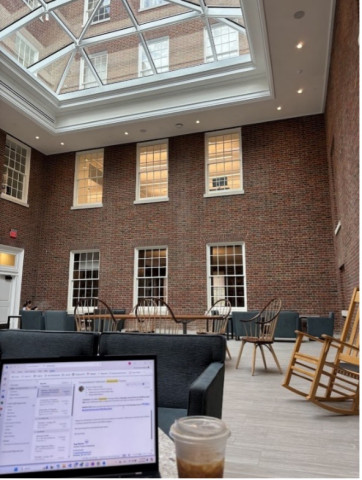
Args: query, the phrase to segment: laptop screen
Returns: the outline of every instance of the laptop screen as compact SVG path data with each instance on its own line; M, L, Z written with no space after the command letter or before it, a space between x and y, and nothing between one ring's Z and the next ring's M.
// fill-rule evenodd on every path
M69 359L3 360L1 376L0 421L0 474L42 474L54 476L85 476L90 473L99 474L122 471L136 471L157 466L156 358L149 356L131 357L80 357Z

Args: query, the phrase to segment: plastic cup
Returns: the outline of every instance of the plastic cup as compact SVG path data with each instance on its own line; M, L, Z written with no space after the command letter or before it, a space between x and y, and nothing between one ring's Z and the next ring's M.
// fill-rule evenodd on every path
M177 419L171 427L170 432L170 436L174 440L176 452L177 464L179 478L223 478L226 441L230 435L230 431L222 420L213 417L205 416L190 416Z

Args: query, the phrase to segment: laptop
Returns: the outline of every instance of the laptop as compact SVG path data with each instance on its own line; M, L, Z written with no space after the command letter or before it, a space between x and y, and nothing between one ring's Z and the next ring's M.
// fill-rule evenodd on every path
M86 357L32 359L3 359L1 366L0 401L0 476L47 477L160 477L158 455L156 356L148 355L132 356Z

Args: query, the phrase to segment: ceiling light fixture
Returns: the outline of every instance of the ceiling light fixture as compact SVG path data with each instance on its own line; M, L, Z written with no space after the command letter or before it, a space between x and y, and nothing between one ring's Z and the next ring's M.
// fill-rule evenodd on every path
M60 142L60 145L63 146L64 146L64 142Z
M125 131L124 134L127 135L129 134L128 131Z
M283 108L280 106L278 106L277 109L279 111Z
M196 122L196 124L200 124L200 120L196 120L195 124Z
M305 16L305 12L301 10L294 13L294 18L296 19L300 19L304 17Z
M35 139L39 140L40 137L39 136L35 136Z
M303 89L301 88L297 90L298 95L299 94L303 93Z
M296 46L297 49L302 49L304 45L304 44L301 40Z
M181 123L177 123L175 124L176 128L178 128L179 129L183 127L183 124Z

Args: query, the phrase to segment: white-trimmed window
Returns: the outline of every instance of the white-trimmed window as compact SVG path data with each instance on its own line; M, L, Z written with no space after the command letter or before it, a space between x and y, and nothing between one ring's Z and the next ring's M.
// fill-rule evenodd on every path
M137 188L136 201L153 201L168 200L168 139L160 141L143 143L137 145Z
M230 244L207 245L208 264L208 297L210 306L214 304L218 299L228 298L234 310L245 310L247 305L246 298L245 258L245 247L244 243L235 243Z
M157 7L165 5L168 3L163 0L140 0L140 10L143 10Z
M169 37L165 37L161 38L147 41L147 46L157 71L159 73L165 72L169 70ZM140 77L152 75L153 71L144 49L140 43L139 48L139 75Z
M89 59L101 80L103 84L107 83L108 54L108 52L100 52L99 53L91 54L89 55ZM81 88L89 88L98 86L98 82L93 73L82 57L81 62L81 66L80 70L81 74L80 85Z
M110 18L110 0L103 0L100 6L94 16L92 20L92 24L108 21ZM85 11L84 22L85 24L89 17L92 13L98 2L98 0L85 0Z
M76 153L75 172L74 192L73 207L87 207L102 206L103 188L103 165L104 149L98 149L96 150L80 152Z
M16 56L19 63L25 67L32 65L38 61L39 57L39 51L21 34L17 32L15 38L15 46Z
M99 287L100 252L97 250L89 250L85 251L74 251L70 253L70 268L69 279L68 302L68 311L73 311L79 299L87 297L98 297Z
M209 36L205 29L205 62L211 62L215 60L220 60L226 58L234 57L239 55L239 36L238 31L232 28L227 25L221 24L213 24L211 28L214 43L218 59L215 59L211 48Z
M32 10L39 7L41 5L38 0L23 0L24 3Z
M135 254L135 305L141 298L152 297L160 298L167 302L167 247L155 247L151 248L142 248L136 249Z
M234 129L222 132L206 133L205 138L206 166L206 195L220 195L239 193L243 193L242 178L242 160L241 137L241 129Z
M2 196L18 203L27 204L28 198L28 192L30 168L31 148L9 136L6 137L5 154L5 158L2 182Z

